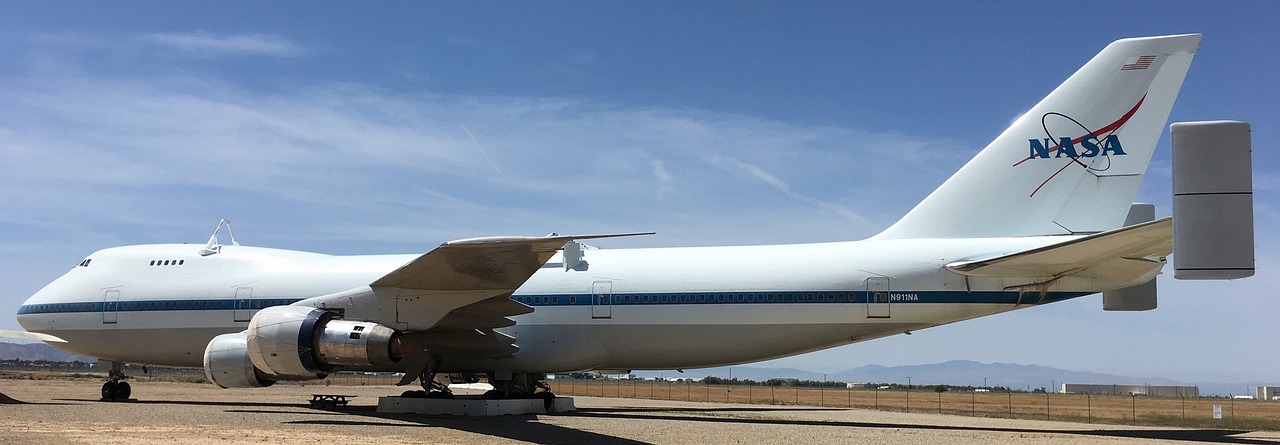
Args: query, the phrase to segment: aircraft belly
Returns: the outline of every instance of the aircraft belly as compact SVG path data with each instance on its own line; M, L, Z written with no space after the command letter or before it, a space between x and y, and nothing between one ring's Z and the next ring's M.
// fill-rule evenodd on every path
M542 308L531 314L517 317L518 325L501 330L515 337L521 349L511 359L446 361L445 367L461 370L496 369L518 372L559 372L598 369L662 369L707 367L752 362L799 354L1012 310L1016 306L1007 304L903 304L895 306L892 318L867 318L862 302L824 305L730 305L719 307L683 307L679 306L615 307L612 319L590 319L590 308Z
M226 333L239 332L241 328L201 328L183 327L178 328L130 329L85 329L52 331L68 342L50 344L61 349L90 357L128 363L197 368L202 367L205 348L213 337Z
M204 351L210 340L217 335L242 331L248 323L233 323L229 313L217 312L213 314L201 311L159 312L143 313L120 312L115 324L103 324L101 312L24 315L24 324L39 328L28 330L57 336L67 343L49 343L64 350L89 357L129 363L184 367L202 367Z

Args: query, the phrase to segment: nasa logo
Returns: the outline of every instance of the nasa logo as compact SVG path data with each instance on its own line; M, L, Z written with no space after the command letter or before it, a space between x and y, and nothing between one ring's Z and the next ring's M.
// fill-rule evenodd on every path
M1126 155L1121 143L1120 138L1116 135L1109 135L1102 139L1092 133L1074 140L1069 137L1060 138L1057 145L1053 145L1052 139L1029 139L1029 159L1042 158L1040 159L1068 157L1070 159L1081 158L1091 158L1101 155L1105 156L1114 155ZM1076 150L1077 143L1083 150L1082 154Z

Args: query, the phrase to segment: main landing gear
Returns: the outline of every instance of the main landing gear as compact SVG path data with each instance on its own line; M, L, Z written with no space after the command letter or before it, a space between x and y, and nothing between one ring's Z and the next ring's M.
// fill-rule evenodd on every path
M421 390L409 390L402 393L401 397L414 398L453 399L454 395L447 385L436 380L438 370L441 360L440 356L432 355L427 362L425 369L419 375L419 381L423 389Z
M484 399L541 399L548 410L554 403L555 396L548 385L543 380L546 376L542 374L515 374L508 380L498 380L494 375L490 374L490 383L495 389L486 392L480 397Z
M481 395L481 399L488 400L515 399L539 399L543 401L546 408L550 409L554 403L555 397L550 388L544 381L545 374L510 374L500 375L496 373L489 373L489 382L495 388ZM441 356L432 355L426 360L418 379L423 389L404 391L400 397L411 398L455 399L455 396L446 384L437 379L441 361ZM408 375L400 384L406 384L412 381ZM474 378L466 381L475 382Z
M119 362L105 362L99 362L105 364L109 363L111 366L108 376L108 381L103 384L101 392L101 400L106 401L125 401L130 400L131 391L131 387L129 383L124 380L128 377L123 372L123 368L124 364Z

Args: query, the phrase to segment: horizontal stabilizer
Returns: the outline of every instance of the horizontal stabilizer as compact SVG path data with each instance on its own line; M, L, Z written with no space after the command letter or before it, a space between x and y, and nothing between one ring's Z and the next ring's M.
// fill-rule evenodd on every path
M1164 265L1164 258L1172 252L1172 219L1168 217L1083 237L1043 247L982 260L951 263L945 267L962 275L981 277L1028 278L1049 279L1070 276L1101 279L1118 282L1138 284L1150 279Z

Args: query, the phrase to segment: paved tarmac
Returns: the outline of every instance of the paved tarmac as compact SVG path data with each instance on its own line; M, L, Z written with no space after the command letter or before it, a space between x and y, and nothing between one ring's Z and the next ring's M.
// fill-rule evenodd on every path
M999 444L1080 443L1133 444L1185 443L1280 444L1280 432L1269 432L1137 427L886 412L866 410L576 397L578 413L480 418L441 416L382 415L374 412L378 396L397 394L404 389L386 386L351 387L279 385L266 389L224 390L204 384L133 381L134 402L98 402L99 381L0 380L0 392L26 404L0 404L0 444L113 444L158 443L227 444L243 443L322 444L336 443L411 444L433 443L464 444L546 443L557 444L636 444L653 443L698 444L785 443L800 445L867 443L937 444L944 443ZM328 411L310 409L308 402L313 393L356 395L348 410Z

